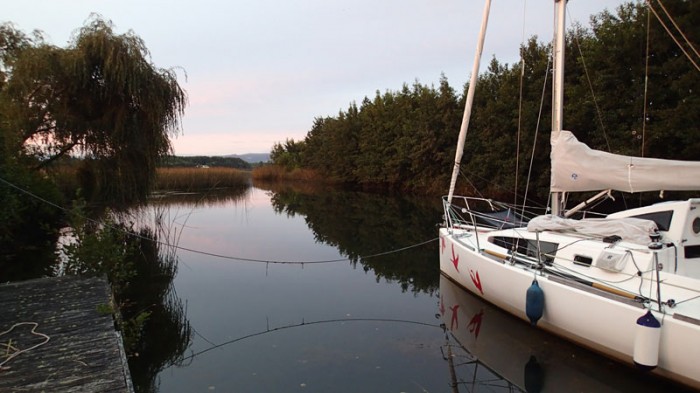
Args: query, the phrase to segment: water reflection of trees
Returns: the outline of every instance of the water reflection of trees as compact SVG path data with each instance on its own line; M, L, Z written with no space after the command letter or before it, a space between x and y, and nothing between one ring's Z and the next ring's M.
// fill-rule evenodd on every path
M170 210L174 207L192 208L215 205L228 202L243 202L248 197L250 188L240 190L212 190L201 193L166 193L154 195L149 201L149 206L133 209L131 213L141 225L140 237L134 239L138 242L139 256L135 263L136 273L121 297L129 300L120 308L125 321L136 319L145 312L148 316L143 324L135 327L140 330L140 336L130 349L131 354L128 359L135 390L139 392L154 392L158 391L157 376L162 370L173 365L181 365L184 360L184 353L191 343L192 333L183 303L174 291L173 280L177 272L177 260L176 249L179 233L170 218Z
M399 283L404 291L433 293L438 287L439 266L435 241L403 251L375 257L369 256L421 243L437 237L436 225L441 217L440 207L424 201L403 196L389 197L382 195L326 189L318 192L308 185L303 188L291 186L274 186L266 183L265 188L273 192L271 200L276 212L293 216L297 214L303 215L309 228L313 231L316 240L336 247L355 264L359 262L365 271L374 270L378 282L381 278Z
M192 331L186 316L186 311L180 299L174 291L173 280L177 271L177 260L175 248L164 245L163 239L168 239L167 229L161 227L155 232L147 227L141 230L142 236L137 239L140 252L139 260L135 261L136 276L129 284L122 297L129 300L121 308L122 315L125 320L136 318L146 311L148 317L142 325L136 327L140 329L139 339L132 344L128 361L134 386L137 392L157 392L157 376L160 371L172 365L181 365L185 351L191 343Z

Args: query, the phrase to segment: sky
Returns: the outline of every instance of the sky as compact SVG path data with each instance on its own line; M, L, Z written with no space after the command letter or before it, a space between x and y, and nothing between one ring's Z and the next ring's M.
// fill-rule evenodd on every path
M143 39L155 67L175 70L189 102L182 120L181 131L172 141L176 155L221 155L269 152L274 144L289 139L302 140L317 117L335 116L352 104L380 92L400 90L403 84L437 85L442 74L456 91L460 91L470 76L484 4L484 0L296 0L292 1L274 0L0 0L0 22L11 22L26 34L36 29L43 31L47 41L62 48L68 46L73 34L94 13L112 22L116 33L131 31ZM537 35L541 41L549 42L552 34L553 0L494 0L492 4L482 63L482 71L492 57L510 65L518 61L518 47L529 37ZM590 16L606 9L612 12L626 0L569 0L567 27L574 20L588 27Z

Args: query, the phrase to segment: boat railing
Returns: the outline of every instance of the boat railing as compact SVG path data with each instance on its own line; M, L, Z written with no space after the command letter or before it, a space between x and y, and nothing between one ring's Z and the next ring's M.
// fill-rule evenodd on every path
M537 208L528 207L524 208L484 198L459 196L453 196L452 201L448 201L447 197L443 197L443 205L445 216L445 223L448 228L456 228L471 229L475 231L514 228L526 226L530 218L538 215L544 213L544 209L539 209L543 211L538 213Z

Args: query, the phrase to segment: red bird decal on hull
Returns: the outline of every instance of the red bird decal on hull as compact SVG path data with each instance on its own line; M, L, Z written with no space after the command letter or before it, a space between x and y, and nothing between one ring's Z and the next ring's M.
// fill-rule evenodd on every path
M483 291L478 271L476 272L470 269L470 276L472 280L472 281L481 294L482 295L483 295Z
M459 261L459 256L460 255L456 254L455 255L454 244L452 244L452 256L451 260L456 270L459 271L458 267Z

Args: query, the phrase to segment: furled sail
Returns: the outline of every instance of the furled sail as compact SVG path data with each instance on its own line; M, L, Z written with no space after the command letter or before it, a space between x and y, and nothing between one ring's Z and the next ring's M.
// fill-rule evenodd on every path
M543 215L534 218L528 222L527 227L528 231L565 231L578 233L585 236L601 237L616 235L623 240L642 245L648 245L650 242L650 236L658 230L657 224L653 221L649 220L629 217L612 219L570 219L552 215Z
M627 192L657 191L664 190L700 190L700 162L670 160L624 156L591 149L585 144L577 140L570 130L552 134L551 143L552 147L551 158L551 183L550 187L552 192L569 192L596 191L610 189Z

